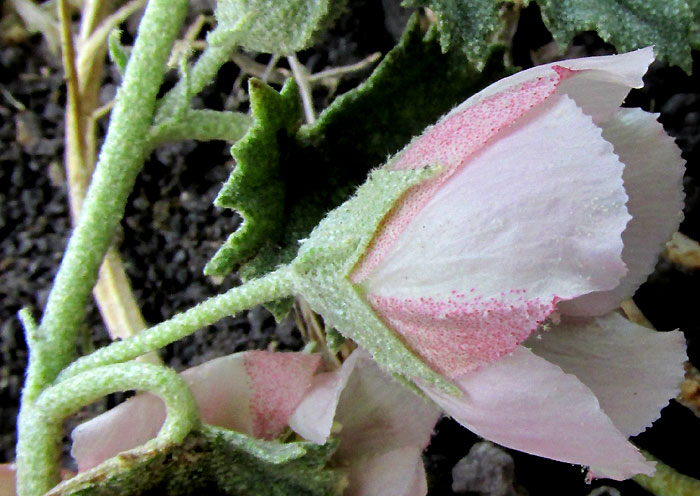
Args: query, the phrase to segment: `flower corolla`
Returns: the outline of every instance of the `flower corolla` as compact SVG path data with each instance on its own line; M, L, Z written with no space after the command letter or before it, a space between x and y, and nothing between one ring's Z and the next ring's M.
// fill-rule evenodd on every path
M332 434L340 441L332 459L334 467L348 475L345 496L424 496L428 490L421 454L428 443L440 413L436 407L399 384L384 372L362 350L355 350L338 370L324 371L319 354L248 351L214 359L182 372L181 376L189 385L198 404L203 422L267 440L277 439L289 426L306 439L323 445ZM160 399L150 394L141 394L78 426L72 433L73 443L72 452L81 473L122 452L134 449L155 437L165 420L165 407ZM407 411L414 412L410 419L404 416Z
M677 228L681 218L683 161L673 141L651 113L619 107L630 89L643 86L642 78L653 59L652 48L624 54L562 61L526 70L493 84L455 108L397 154L350 201L328 217L301 247L299 259L333 259L332 251L348 245L349 262L328 263L328 269L311 269L309 261L299 265L301 295L334 327L366 348L383 367L415 383L447 413L480 436L506 446L557 460L589 466L594 476L624 479L638 473L652 474L654 468L626 438L647 428L677 391L683 374L686 344L680 331L658 333L629 322L614 312L651 273L663 244ZM406 187L374 225L358 201L386 175L430 170L434 172ZM356 225L371 224L371 238L352 242L352 218ZM457 392L437 383L433 373L458 388ZM337 291L352 303L334 301ZM324 251L322 237L332 233Z

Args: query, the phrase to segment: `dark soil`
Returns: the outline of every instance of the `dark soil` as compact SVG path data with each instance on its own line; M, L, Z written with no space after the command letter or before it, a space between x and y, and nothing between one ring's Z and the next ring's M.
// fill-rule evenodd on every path
M0 463L14 459L15 421L27 355L22 330L15 316L20 307L29 306L39 316L71 228L62 166L65 89L60 70L39 37L34 37L20 43L0 46L0 296L0 405ZM240 220L234 213L213 208L212 201L233 166L227 144L183 142L162 147L149 159L131 196L117 241L137 298L147 322L156 323L238 283L234 275L218 282L202 276L203 266ZM696 53L693 78L678 69L656 62L645 79L646 86L628 96L627 104L661 113L661 122L677 141L689 166L685 182L687 205L681 231L700 240L700 143L700 54ZM163 359L178 370L235 351L266 348L274 342L279 349L298 349L304 344L291 321L277 325L267 310L256 308L239 316L227 318L160 351ZM345 15L317 48L302 53L300 57L312 71L355 62L376 51L387 52L395 42L406 16L393 0L352 2L352 15ZM696 311L700 277L663 261L634 299L659 330L682 329L688 339L691 361L700 366L700 323ZM602 485L612 486L625 496L648 494L632 482L597 481L587 486L581 468L508 450L515 462L516 487L533 495L546 494L584 495ZM700 447L700 419L674 401L663 412L661 420L633 441L684 473L700 478L697 461L684 455L683 448ZM479 439L450 419L441 420L425 457L430 475L431 495L451 495L451 469ZM529 8L520 25L513 52L517 64L530 65L529 53L549 41L535 9ZM198 97L201 105L211 108L229 108L238 70L232 62L223 67L216 82ZM86 322L83 353L110 341L95 306L91 304ZM578 37L573 51L608 54L611 48L588 32ZM119 78L109 73L105 79L104 97L108 99ZM91 411L105 410L121 399L113 395L99 402ZM338 91L343 92L359 82L366 74L344 80ZM328 98L327 93L314 94L319 109Z

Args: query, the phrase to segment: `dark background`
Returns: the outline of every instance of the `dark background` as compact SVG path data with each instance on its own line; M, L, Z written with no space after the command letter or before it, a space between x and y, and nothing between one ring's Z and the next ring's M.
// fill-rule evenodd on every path
M26 358L26 346L15 312L27 305L38 315L44 303L70 230L62 161L65 88L58 58L50 53L39 35L16 41L3 40L0 45L0 284L0 463L14 459L15 423ZM214 208L212 202L233 164L225 142L182 142L161 147L150 157L133 191L117 240L146 322L157 323L236 283L235 276L215 281L202 275L202 268L240 219L235 214ZM699 177L700 106L699 53L694 54L694 77L657 61L645 78L645 88L631 92L625 104L662 114L659 119L681 148L688 165L684 186L687 194L683 233L700 240ZM375 52L387 53L397 41L408 14L395 0L356 0L320 44L298 56L312 72L353 63ZM247 313L226 319L169 346L160 353L165 362L179 370L235 351L267 348L272 342L280 349L299 349L303 343L291 320L277 326L267 310L256 308ZM700 366L698 303L700 276L661 260L654 274L638 291L634 300L660 331L680 328L688 339L691 361ZM681 472L700 478L697 448L700 444L700 420L673 400L653 427L632 440ZM584 482L585 473L578 467L507 450L514 460L516 487L531 494L585 495L603 484L618 489L623 496L649 495L633 482L595 481L591 486ZM431 495L451 495L451 469L479 438L449 419L441 420L425 457L431 483ZM512 54L515 64L529 68L551 40L535 5L524 10L513 41ZM206 108L224 109L237 99L246 104L237 66L230 62L223 66L215 83L196 98ZM109 341L96 308L91 305L84 331L83 353ZM594 33L580 33L568 50L568 55L615 53ZM111 395L70 420L67 427L122 400L123 395ZM119 76L112 71L104 76L103 101L112 98ZM337 90L341 94L368 76L368 70L344 79ZM322 89L314 93L317 110L328 104L329 94ZM191 16L206 8L207 1L194 2Z

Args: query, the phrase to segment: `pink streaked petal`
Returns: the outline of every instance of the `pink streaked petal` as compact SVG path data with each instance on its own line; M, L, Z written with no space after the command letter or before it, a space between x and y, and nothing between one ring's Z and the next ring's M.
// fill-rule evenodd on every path
M181 375L190 386L197 402L204 422L251 435L259 431L266 435L283 430L286 424L280 426L281 420L295 409L311 382L310 376L320 363L320 356L285 353L255 352L244 352L215 359L185 371ZM73 444L71 454L76 459L80 471L86 470L119 453L136 447L155 437L165 419L165 408L159 398L149 394L141 394L97 417L76 427L72 433ZM256 388L266 377L275 382L261 390ZM270 402L266 403L264 399L266 394L271 394ZM276 386L284 391L269 393ZM270 370L256 371L256 367L265 367ZM300 375L285 375L284 371ZM252 370L255 381L248 375Z
M15 478L16 476L16 466L14 463L10 464L6 463L4 464L0 464L0 496L15 496L16 492Z
M421 452L428 444L440 412L433 404L411 391L381 369L363 350L353 352L360 355L340 400L335 419L342 427L339 436L340 442L336 456L340 461L352 459L359 455L379 454L396 448L407 447L417 448Z
M253 393L250 402L250 409L253 422L253 433L255 437L266 439L273 439L279 436L288 424L290 416L300 403L304 395L311 385L313 376L321 363L321 355L311 355L300 353L276 353L260 351L252 351L247 353L244 359L245 368L248 375Z
M347 496L425 496L427 492L427 484L424 467L421 457L421 450L415 447L405 447L396 449L371 457L359 458L344 469L348 472L349 486L343 494Z
M394 330L399 333L412 350L434 369L449 378L474 370L497 359L512 350L532 333L556 308L556 299L548 302L537 299L528 299L520 291L517 299L503 297L484 299L467 294L458 293L444 299L421 298L416 300L392 298L370 295L368 299L373 307Z
M556 460L588 466L599 476L620 480L626 479L638 473L653 474L654 464L647 461L605 415L592 391L576 378L523 347L519 347L512 353L491 364L457 379L456 384L464 392L460 398L430 387L423 387L424 391L450 415L478 435L507 447Z
M387 324L395 327L413 348L452 378L509 352L544 320L559 299L570 299L593 291L613 289L627 270L620 257L623 247L621 235L630 217L624 205L627 200L622 181L622 165L597 126L566 96L555 96L527 114L446 181L407 226L363 284L369 300Z
M318 444L324 444L330 435L338 404L341 394L345 388L350 377L354 370L358 360L363 355L356 350L343 363L340 369L331 372L321 373L313 377L312 385L300 404L290 417L289 425L293 430L306 439Z
M616 111L631 88L641 88L643 84L642 78L654 58L654 53L651 46L625 54L564 60L532 68L515 74L491 85L464 103L473 106L483 99L537 77L547 76L554 67L562 67L575 72L574 76L568 79L559 87L558 92L564 93L573 98L580 107L598 123L606 122Z
M387 167L396 170L406 170L438 165L442 168L438 176L409 191L395 211L384 223L369 249L353 272L352 281L358 283L364 280L376 266L411 220L449 177L469 160L493 138L534 107L540 104L555 92L563 77L559 72L550 70L549 74L526 81L519 85L484 99L477 105L461 105L426 130L388 163Z
M72 441L71 455L76 460L79 472L87 470L122 452L138 447L156 436L165 419L165 408L161 400L151 394L143 394L133 398L102 414L77 426L71 433Z
M559 366L566 372L574 375L594 392L603 410L625 436L634 436L649 426L660 416L660 411L677 394L684 375L683 363L687 360L685 338L679 331L661 333L637 325L615 313L603 317L587 320L571 320L526 341L535 354Z
M651 114L638 109L620 109L616 116L603 127L603 137L613 144L615 152L625 165L623 176L624 186L630 198L626 206L633 217L622 235L624 246L622 257L629 271L614 290L591 293L560 304L559 309L562 313L572 315L603 315L618 307L623 300L630 298L653 270L664 244L677 229L680 222L683 205L682 179L685 167L678 148L656 120L657 114Z

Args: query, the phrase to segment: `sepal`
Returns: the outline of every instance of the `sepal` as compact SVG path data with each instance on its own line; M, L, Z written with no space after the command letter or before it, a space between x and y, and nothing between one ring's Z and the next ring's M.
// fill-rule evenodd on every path
M381 366L389 372L413 379L418 378L444 390L459 394L458 390L448 381L427 366L403 342L376 314L362 293L362 288L352 283L349 278L351 272L367 249L386 216L409 189L428 179L439 171L439 167L427 167L419 170L395 171L384 169L375 170L352 198L330 213L302 243L297 258L291 263L295 276L295 292L303 297L315 312L323 315L326 325L334 328L366 349Z

